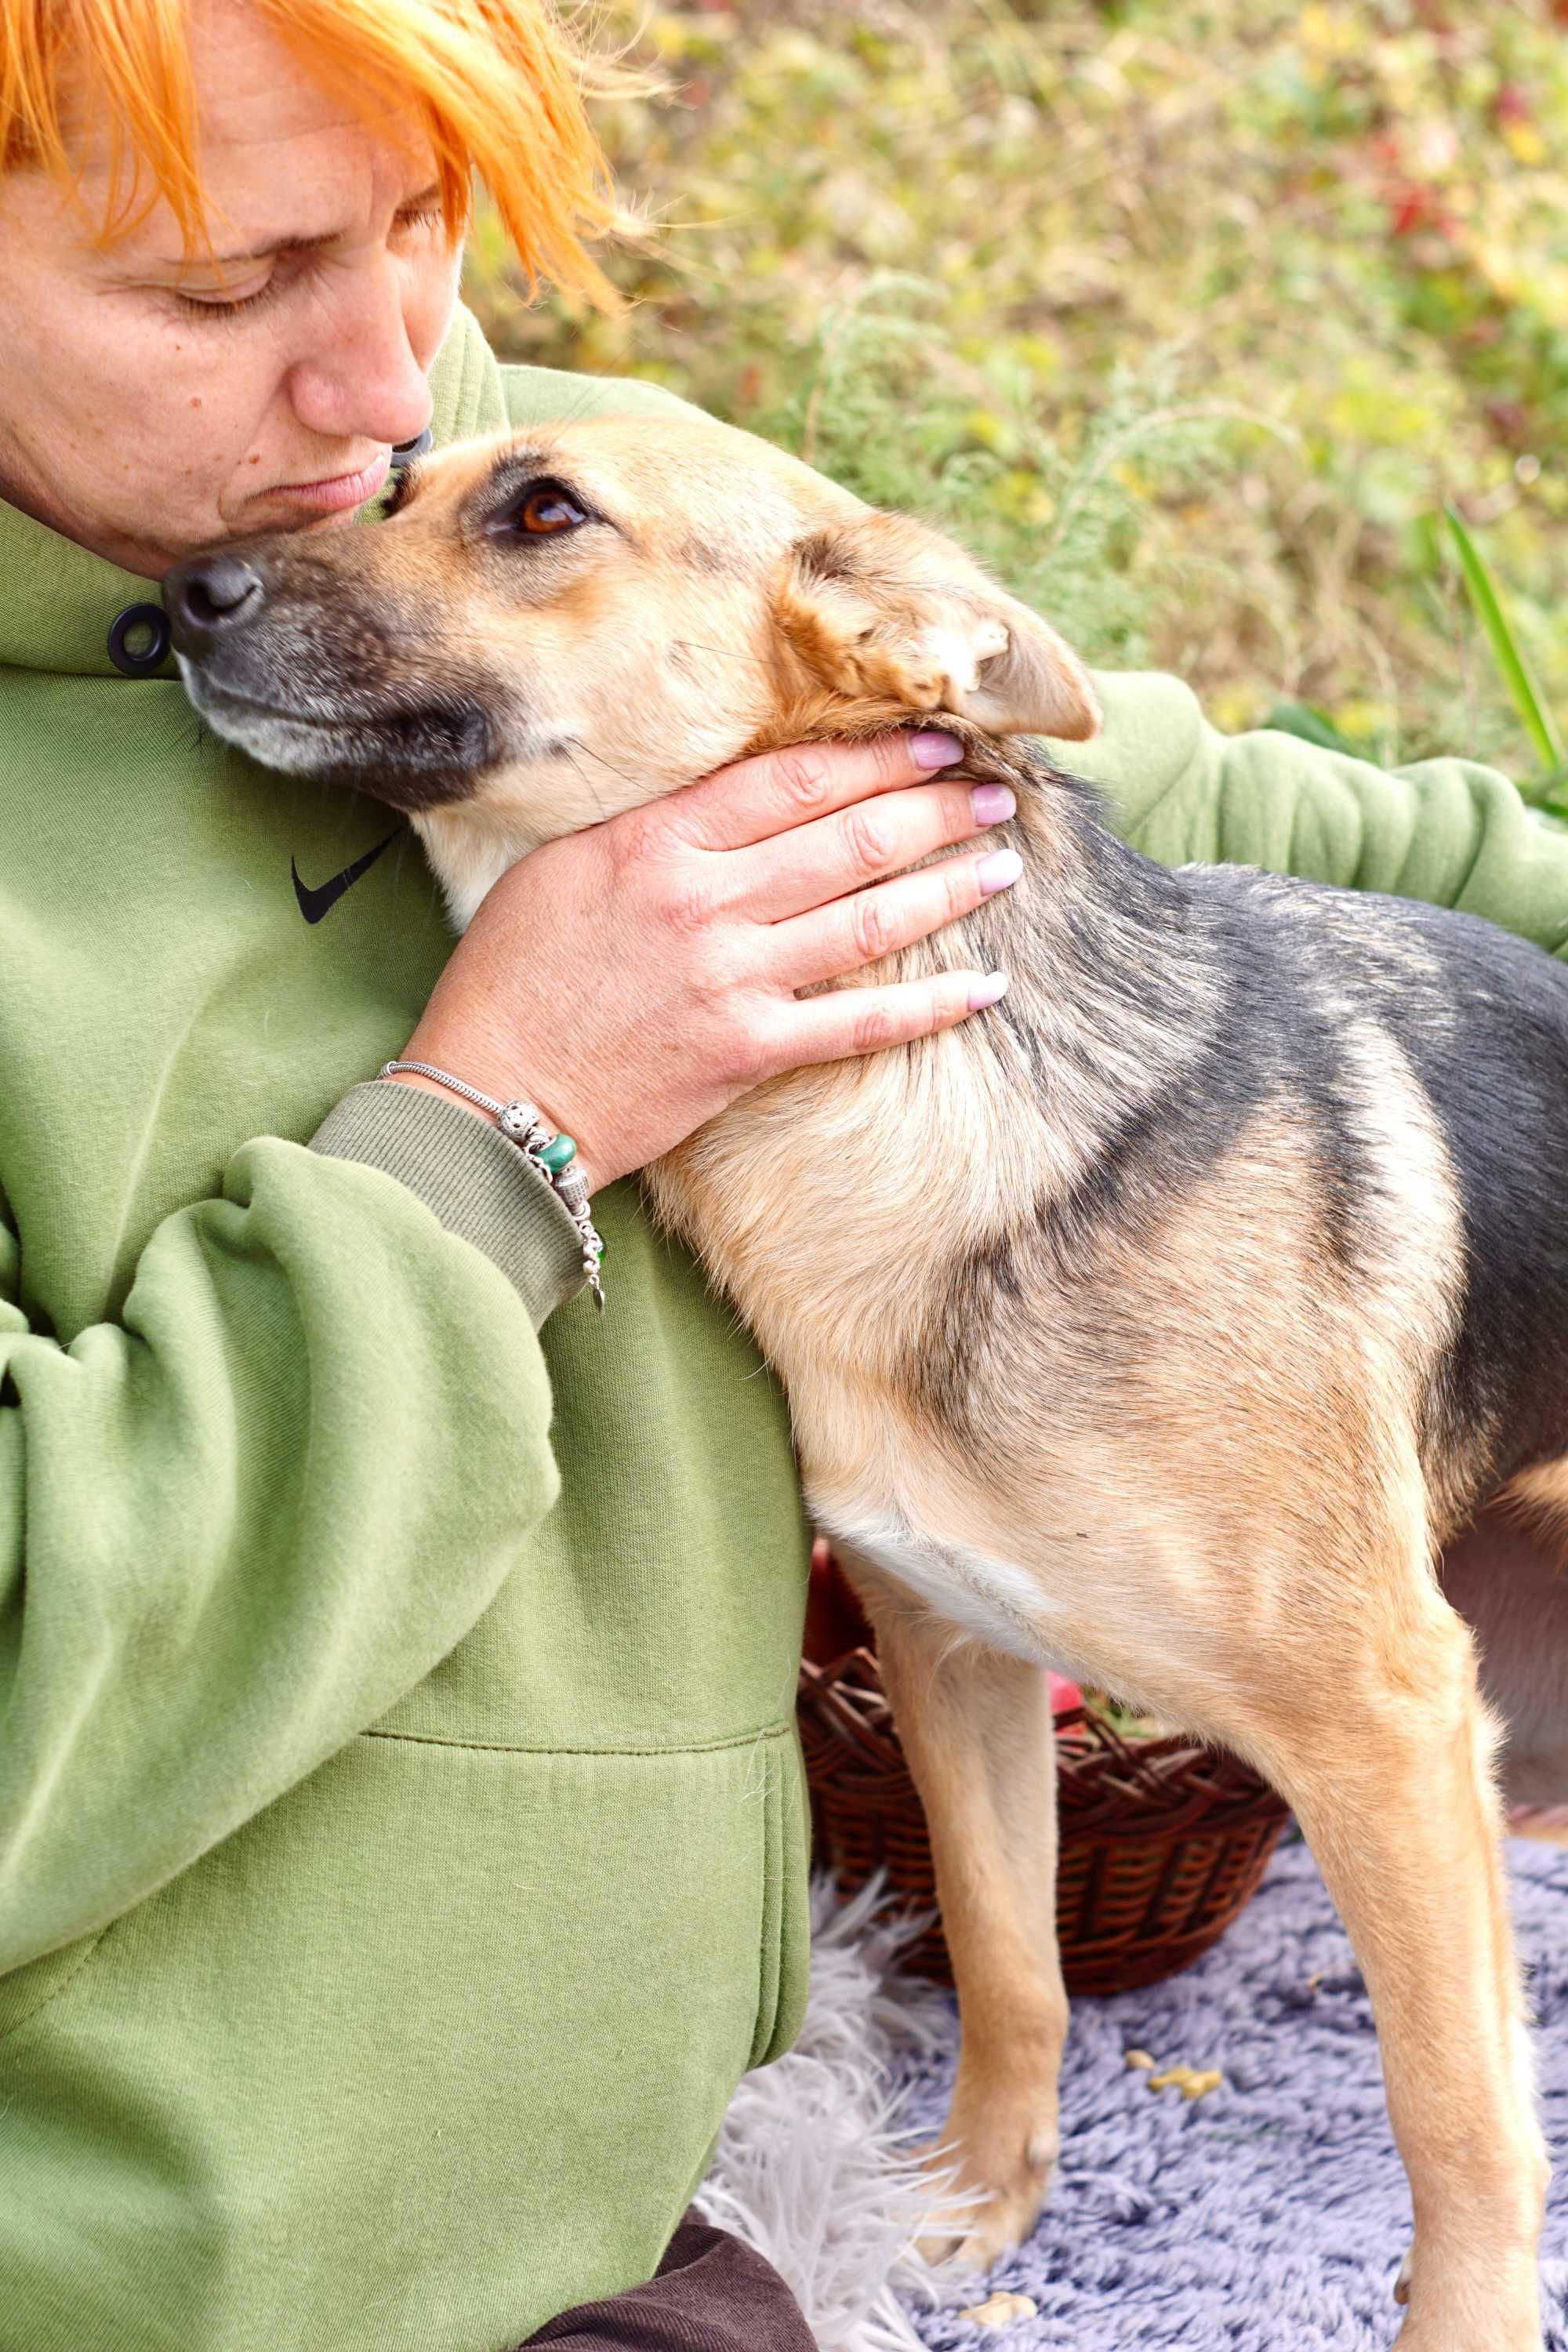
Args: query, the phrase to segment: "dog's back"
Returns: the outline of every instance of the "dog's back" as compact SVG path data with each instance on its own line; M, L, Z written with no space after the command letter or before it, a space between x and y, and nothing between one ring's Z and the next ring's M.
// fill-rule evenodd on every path
M1340 1247L1353 1254L1386 1212L1386 1173L1369 1157L1353 1106L1346 1102L1354 1028L1373 1023L1394 1043L1419 1083L1440 1129L1462 1223L1458 1323L1432 1397L1423 1451L1470 1464L1469 1483L1495 1491L1523 1472L1568 1454L1568 1230L1561 1213L1561 1180L1568 1163L1568 968L1481 919L1388 897L1329 888L1229 866L1185 871L1205 911L1237 1022L1234 1047L1259 1071L1289 1072L1318 1129L1329 1196L1337 1205Z

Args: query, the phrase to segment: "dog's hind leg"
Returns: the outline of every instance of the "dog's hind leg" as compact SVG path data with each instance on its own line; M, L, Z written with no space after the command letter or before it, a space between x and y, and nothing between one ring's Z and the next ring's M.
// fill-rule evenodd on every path
M1056 1935L1056 1766L1048 1682L1043 1667L983 1645L847 1550L840 1555L876 1628L879 1657L901 1743L923 1805L931 1839L939 1899L960 2001L961 2042L957 2083L935 2163L957 2163L961 2186L984 2194L947 2229L935 2225L924 2251L983 2267L1027 2233L1045 2197L1058 2150L1058 2080L1068 2013Z
M1536 2248L1548 2170L1534 2102L1524 2005L1513 1954L1500 1850L1500 1814L1490 1770L1496 1729L1479 1695L1473 1643L1428 1570L1424 1542L1412 1538L1404 1557L1365 1560L1346 1576L1344 1618L1331 1643L1291 1642L1294 1669L1282 1678L1280 1652L1228 1724L1210 1719L1216 1733L1247 1750L1294 1806L1354 1946L1377 2017L1390 2117L1412 2187L1415 2223L1402 2352L1540 2352Z

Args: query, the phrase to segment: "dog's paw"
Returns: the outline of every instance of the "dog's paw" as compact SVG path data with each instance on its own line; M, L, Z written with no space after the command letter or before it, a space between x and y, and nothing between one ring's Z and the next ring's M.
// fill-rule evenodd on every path
M984 2147L972 2137L952 2137L923 2152L927 2169L943 2179L949 2197L933 2207L917 2242L918 2252L928 2261L959 2271L984 2271L1029 2234L1047 2195L1060 2144L1055 2124L1002 2140L988 2134Z
M1458 2275L1442 2283L1417 2311L1412 2289L1426 2282L1427 2260L1417 2265L1413 2246L1404 2257L1394 2288L1394 2300L1406 2309L1395 2339L1394 2352L1542 2352L1536 2267L1532 2251L1512 2265L1505 2259L1478 2265L1472 2256L1461 2263Z

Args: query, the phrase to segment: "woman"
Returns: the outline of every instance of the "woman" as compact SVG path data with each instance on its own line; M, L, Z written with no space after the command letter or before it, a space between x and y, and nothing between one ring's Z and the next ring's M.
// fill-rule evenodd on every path
M887 937L918 937L999 884L973 849L917 877L879 881L1005 813L936 776L954 748L939 735L752 761L658 808L538 851L498 885L456 948L407 830L245 765L197 729L166 657L153 583L190 549L263 527L333 527L376 496L396 446L666 395L497 366L454 296L470 167L495 190L526 265L592 290L582 236L605 215L570 62L535 0L0 0L0 2347L3 2350L500 2352L538 2326L562 2343L804 2346L801 2319L767 2268L710 2232L677 2231L740 2072L788 2046L804 2000L805 1832L792 1707L806 1556L782 1401L688 1260L647 1232L629 1176L766 1071L858 1049L868 1008L885 1043L968 1015L985 985L795 1000L779 941L852 970L868 892ZM1393 778L1277 737L1221 742L1173 680L1100 680L1111 721L1092 760L1155 855L1238 856L1469 905L1557 947L1568 937L1568 850L1531 824L1505 780L1453 761ZM607 1315L584 1300L575 1228L485 1113L435 1080L371 1076L391 1056L423 1060L493 1093L528 1092L579 1139L606 1250ZM747 839L713 845L720 793Z

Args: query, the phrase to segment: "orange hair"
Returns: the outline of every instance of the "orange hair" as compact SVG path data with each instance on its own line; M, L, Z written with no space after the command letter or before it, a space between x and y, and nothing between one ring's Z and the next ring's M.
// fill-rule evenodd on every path
M436 156L447 228L456 238L467 228L474 173L488 185L533 291L543 276L607 309L619 299L583 244L617 220L606 163L584 112L584 91L614 85L616 73L591 67L570 42L549 0L250 0L316 80L365 110L390 98L418 111ZM85 95L109 123L110 193L101 238L110 244L163 195L193 247L206 238L189 36L190 0L0 0L0 170L33 163L74 189L78 176L68 131ZM140 205L143 165L153 185Z

